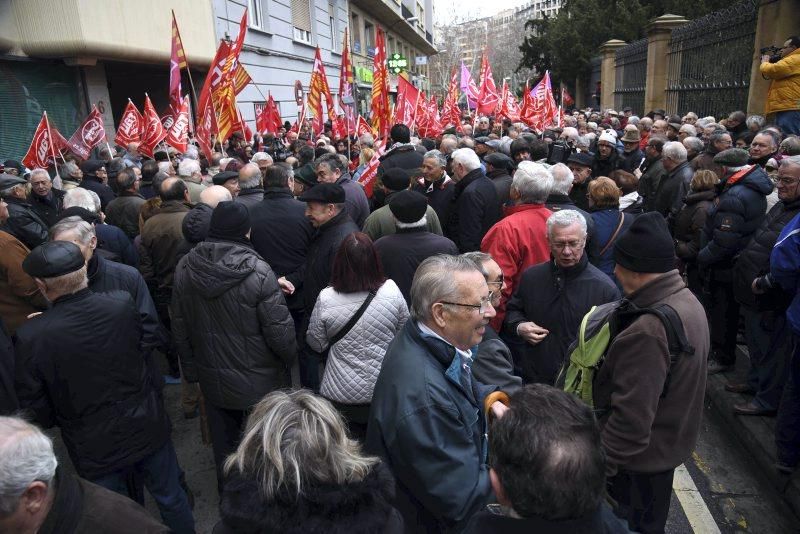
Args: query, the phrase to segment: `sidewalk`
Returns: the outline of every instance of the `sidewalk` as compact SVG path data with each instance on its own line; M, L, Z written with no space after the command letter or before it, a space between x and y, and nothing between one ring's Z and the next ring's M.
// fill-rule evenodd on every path
M746 346L738 346L736 368L734 372L716 374L708 377L707 388L707 400L751 456L758 467L783 498L794 513L800 518L800 475L796 471L791 477L780 473L775 469L776 453L774 434L776 421L774 417L742 416L733 414L733 405L750 400L750 396L726 392L724 387L728 382L744 381L749 362Z

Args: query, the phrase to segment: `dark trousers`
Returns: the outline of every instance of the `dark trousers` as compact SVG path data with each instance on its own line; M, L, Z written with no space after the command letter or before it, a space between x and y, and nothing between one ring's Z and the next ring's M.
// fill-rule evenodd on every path
M776 410L779 404L784 383L786 379L786 363L789 359L790 341L791 336L784 313L779 311L757 311L742 305L745 328L745 336L751 365L748 373L747 382L756 392L753 402L761 408L769 410Z
M731 282L711 281L707 285L705 302L709 325L712 351L712 356L715 360L724 365L733 365L735 361L735 353L739 314L739 306L734 297L733 286Z
M794 467L800 459L800 336L793 334L791 342L792 346L789 376L784 388L777 416L776 433L777 461L783 464Z
M607 481L609 495L616 503L614 513L623 520L627 520L630 530L647 534L658 534L663 533L669 512L674 470L654 474L634 473L622 471Z
M157 503L164 524L175 532L181 534L194 532L194 520L187 495L181 485L181 472L173 445L170 439L162 448L128 468L89 480L94 483L125 496L129 496L129 482L131 473L142 476L144 481L144 485Z
M370 409L371 404L343 404L329 399L331 403L343 417L347 424L349 433L351 438L356 439L363 443L365 441Z
M238 447L248 414L248 410L234 410L217 407L206 401L206 409L210 435L217 476L218 489L221 496L223 485L223 468L225 460Z

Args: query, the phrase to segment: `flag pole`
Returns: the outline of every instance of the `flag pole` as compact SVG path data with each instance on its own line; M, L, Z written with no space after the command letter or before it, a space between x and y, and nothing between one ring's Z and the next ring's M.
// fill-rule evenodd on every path
M57 160L55 154L55 150L52 136L52 132L49 125L49 120L46 113L48 112L44 111L44 117L48 134L50 141L51 154L53 158L53 164L56 175L60 183L61 179L58 171ZM64 159L62 154L62 160Z
M198 108L198 104L196 91L194 86L190 68L188 63L188 59L185 48L183 44L174 11L174 9L171 10L172 17L180 44L182 49L184 53L184 61L186 64L186 69L191 90L192 96L192 100L194 104L194 108L197 109Z

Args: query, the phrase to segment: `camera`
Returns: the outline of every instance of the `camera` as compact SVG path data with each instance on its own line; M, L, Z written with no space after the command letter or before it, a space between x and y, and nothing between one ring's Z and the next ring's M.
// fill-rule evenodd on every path
M550 144L548 151L548 156L546 162L551 165L554 165L558 163L565 163L574 150L568 142L562 139L559 139Z
M282 162L286 161L287 157L291 156L292 154L283 144L282 140L277 137L273 139L271 147L267 147L267 152L271 152L274 162Z
M769 63L775 63L777 62L782 58L780 53L781 49L775 46L768 46L760 49L760 55L769 55Z

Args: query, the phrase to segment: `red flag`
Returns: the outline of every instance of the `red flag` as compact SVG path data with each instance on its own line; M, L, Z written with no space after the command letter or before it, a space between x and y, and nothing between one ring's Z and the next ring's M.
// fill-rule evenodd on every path
M552 91L549 71L546 71L544 77L531 92L532 122L531 127L540 132L551 126L556 124L558 119L558 111Z
M426 137L428 133L428 129L430 120L429 115L429 106L424 91L421 91L418 100L415 115L417 132L420 137Z
M529 82L526 80L525 90L524 88L522 103L520 111L520 120L528 126L532 128L533 120L533 107L531 93L529 86Z
M119 126L115 136L115 144L125 147L132 142L138 142L140 139L140 131L142 127L143 120L142 116L130 99L120 120Z
M281 126L281 117L276 104L270 92L267 103L256 118L256 128L259 133L277 133Z
M353 85L354 81L353 72L353 66L350 57L348 31L345 29L343 41L343 50L340 68L339 101L339 105L345 115L346 125L346 130L349 132L356 130L356 115L355 106L351 104L344 104L343 99L353 99Z
M480 88L478 98L478 105L477 112L483 114L490 114L494 112L497 107L500 98L494 81L486 52L484 50L482 61L480 79Z
M373 156L358 179L358 183L362 185L368 198L372 198L374 184L377 174L378 168L380 164L380 158L385 152L385 144L383 140L377 140L374 146L375 151Z
M181 107L165 139L167 144L173 147L177 150L182 153L186 152L188 145L189 108L189 98L187 94L183 100Z
M170 108L170 113L176 117L180 112L181 106L181 68L187 68L186 59L174 12L172 10L172 24L171 47L169 92Z
M460 129L461 117L460 119L461 114L458 106L459 90L457 73L456 69L453 69L449 88L443 104L442 117L443 125L453 125Z
M21 162L29 169L40 168L47 168L50 163L54 161L54 150L52 134L52 129L48 127L46 112L45 111L36 129L30 147Z
M346 120L343 114L336 117L332 122L332 133L333 139L337 140L346 139L347 137Z
M359 115L357 124L356 133L359 137L362 135L367 134L374 135L374 132L371 127L369 123L365 120L363 116Z
M427 137L434 138L441 134L443 130L437 101L434 95L431 95L428 104L428 128Z
M156 146L166 137L167 133L147 94L146 95L144 110L144 131L138 151L143 154L151 158L154 157L153 153Z
M50 122L48 117L48 123L52 141L56 152L59 153L64 150L69 148L68 142L54 125Z
M105 133L102 116L94 105L91 112L74 133L68 141L68 146L70 150L84 160L89 158L90 151L105 138Z
M384 32L379 26L377 29L376 44L373 65L373 74L371 108L372 127L375 129L380 137L387 138L391 127L390 122L391 118L389 106L389 80L385 40Z
M175 121L175 117L170 109L165 114L161 115L160 120L164 128L167 133L171 129Z
M568 108L574 105L574 100L568 91L566 87L562 87L561 94L561 104L563 108Z
M504 79L503 83L501 97L497 112L497 116L500 117L507 118L513 122L518 122L520 119L520 109L515 96L513 94L509 89L506 81Z
M417 106L420 96L420 91L402 76L398 76L396 106L395 104L394 124L401 123L412 129L414 128Z
M324 121L322 107L322 96L326 101L328 117L332 122L335 118L333 107L333 101L321 57L321 53L319 47L317 47L309 85L308 102L312 118L312 125L314 132L318 134L323 131L323 125Z

